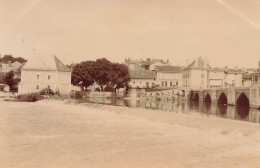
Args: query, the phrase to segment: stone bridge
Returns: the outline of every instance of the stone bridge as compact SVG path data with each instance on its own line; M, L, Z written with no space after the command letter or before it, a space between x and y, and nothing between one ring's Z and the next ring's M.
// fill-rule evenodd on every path
M210 102L214 103L231 105L238 106L244 106L252 108L259 108L260 106L260 99L259 94L260 96L260 91L259 87L240 87L238 88L227 88L207 89L193 90L190 95L190 99L194 101L199 101Z

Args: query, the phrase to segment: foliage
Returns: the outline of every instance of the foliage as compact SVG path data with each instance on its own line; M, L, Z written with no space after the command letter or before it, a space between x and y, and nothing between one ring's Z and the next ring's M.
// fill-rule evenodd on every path
M10 87L10 90L12 90L12 89L17 83L16 82L18 81L14 80L14 75L13 71L9 71L11 72L7 72L5 75L4 79L4 83Z
M27 62L27 60L21 57L18 57L16 58L11 55L4 55L3 58L0 59L0 62L6 63L11 62L12 63L16 61L20 62L21 63Z
M128 84L130 80L128 68L125 65L116 63L112 63L108 60L104 58L100 59L95 60L97 61L88 61L82 62L78 64L73 68L72 75L72 84L75 85L79 86L83 89L82 90L96 83L100 86L102 92L103 90L103 86L110 84L115 88L118 89L124 87Z
M114 90L115 90L111 84L107 84L104 89L105 92L114 92Z
M28 94L24 94L20 95L17 97L18 101L27 102L36 102L36 101L44 99L44 97L38 93L30 93Z
M4 84L5 82L5 73L4 72L0 72L0 83Z
M93 61L85 61L76 65L73 69L72 73L72 77L71 81L73 85L75 85L79 86L83 89L85 86L85 89L90 86L95 82L93 78L95 71L94 66L95 68L95 62Z
M42 89L40 93L40 95L54 95L54 93L51 89L47 88L43 89Z
M112 64L110 61L105 58L101 58L103 59L97 59L95 63L94 72L95 72L93 77L95 81L99 86L100 84L101 90L102 92L103 90L103 86L109 83L110 81L111 66Z
M126 66L122 64L114 63L112 66L112 68L110 76L111 84L117 89L121 88L126 87L130 80L129 72L127 66Z

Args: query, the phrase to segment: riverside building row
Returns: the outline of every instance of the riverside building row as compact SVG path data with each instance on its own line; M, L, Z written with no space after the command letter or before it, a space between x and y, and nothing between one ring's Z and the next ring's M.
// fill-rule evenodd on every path
M247 69L237 68L231 69L226 67L222 68L218 67L211 67L208 62L206 58L200 56L193 61L186 67L178 66L172 66L170 62L158 59L135 60L125 59L125 65L129 67L131 81L130 82L130 86L133 88L146 88L154 86L157 86L161 88L175 88L177 87L182 88L199 89L212 88L235 87L248 87L254 85L260 85L260 62L258 69Z

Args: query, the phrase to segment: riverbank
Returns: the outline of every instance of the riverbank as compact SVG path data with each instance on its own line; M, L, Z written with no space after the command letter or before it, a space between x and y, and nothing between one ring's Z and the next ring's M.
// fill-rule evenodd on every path
M260 125L252 123L221 119L216 117L203 117L199 115L189 115L178 113L171 113L142 109L133 109L125 107L119 107L88 103L82 104L78 104L72 100L45 100L34 103L14 102L4 102L1 98L0 123L0 167L15 168L32 168L36 167L41 168L68 168L74 167L109 168L107 167L142 168L146 167L153 168L159 168L169 167L180 168L197 167L202 168L237 167L250 168L259 167L260 163Z

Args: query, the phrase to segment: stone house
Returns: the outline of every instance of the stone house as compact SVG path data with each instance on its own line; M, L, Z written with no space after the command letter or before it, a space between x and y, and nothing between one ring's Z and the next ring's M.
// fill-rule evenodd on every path
M156 66L155 68L156 74L156 78L157 84L158 84L162 87L167 87L165 88L174 87L178 87L182 86L182 67L178 66Z
M196 58L192 63L183 69L183 81L182 83L183 87L191 88L194 89L207 88L208 86L208 70L211 68L208 63L206 59L200 56L201 57Z
M241 87L242 85L242 78L243 70L241 69L227 69L223 72L225 72L225 87Z
M34 57L27 62L21 70L21 82L19 83L18 92L20 94L36 92L40 92L43 89L48 88L54 91L54 92L59 90L60 94L65 95L70 94L71 88L71 70L66 67L56 56L44 56L40 57Z
M130 79L129 86L132 88L146 88L151 87L156 84L156 75L154 71L142 70L129 70Z
M208 70L208 88L215 88L224 87L225 85L224 86L225 82L225 73L223 68L212 68Z

